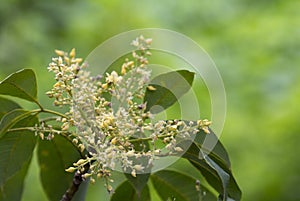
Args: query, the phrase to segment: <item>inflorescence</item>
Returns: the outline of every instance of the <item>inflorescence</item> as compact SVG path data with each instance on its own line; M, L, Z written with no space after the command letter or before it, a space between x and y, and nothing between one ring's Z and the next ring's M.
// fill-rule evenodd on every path
M180 146L180 139L189 139L200 130L209 133L208 127L211 123L207 120L200 120L196 122L179 120L163 120L153 121L154 114L146 110L146 104L143 99L147 90L157 90L149 84L151 71L148 67L148 58L151 54L149 50L152 40L140 36L131 43L137 50L132 52L132 59L126 59L119 72L114 71L108 72L103 75L93 76L86 69L88 65L80 58L76 58L75 49L68 53L59 50L55 51L57 55L49 65L48 70L54 73L56 82L51 90L47 94L50 98L54 98L54 105L60 107L67 106L70 110L56 120L61 123L61 129L55 130L50 126L42 125L36 128L37 134L44 140L44 130L49 133L46 138L50 140L57 134L65 133L85 156L66 170L68 172L84 172L85 168L89 166L89 171L82 176L90 179L91 182L95 182L95 178L104 178L111 182L111 171L118 169L131 174L134 178L138 174L151 171L154 161L162 157L178 155L183 152L184 148ZM107 184L108 191L112 191L111 185Z

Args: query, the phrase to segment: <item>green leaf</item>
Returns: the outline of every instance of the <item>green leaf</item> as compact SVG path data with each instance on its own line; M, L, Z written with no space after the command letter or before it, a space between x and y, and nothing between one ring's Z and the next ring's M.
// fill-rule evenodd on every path
M23 167L8 179L5 183L6 184L1 185L0 194L0 201L20 201L22 197L24 182L23 182L27 173L30 162L30 160L28 163L24 163Z
M178 71L173 71L168 73L162 74L156 77L150 82L150 86L152 86L157 90L151 90L150 91L148 87L145 94L144 101L147 103L146 110L147 111L151 110L152 113L158 113L166 109L172 105L182 96L189 91L192 85L194 78L194 73L186 70L180 70ZM153 107L158 106L160 107Z
M234 198L236 200L240 200L241 198L241 191L232 173L230 161L229 156L225 148L211 129L210 130L210 134L206 134L202 131L199 132L196 136L194 140L194 144L195 142L199 148L200 146L202 151L203 150L207 154L207 150L202 146L204 141L204 137L209 142L217 142L211 152L209 152L208 156L210 156L206 158L207 163L211 166L216 169L218 174L219 174L219 177L224 178L224 176L227 177L221 172L225 171L228 174L229 180L227 184L227 191L230 197ZM223 175L222 177L220 176Z
M1 104L0 111L0 121L4 115L9 112L15 109L21 108L18 104L13 101L10 100L2 97L0 97L0 106Z
M151 84L151 86L155 88L155 91L150 91L152 90L147 89L144 100L147 104L146 106L146 110L144 111L150 111L151 109L151 113L155 114L165 110L166 109L171 106L178 100L174 94L169 90L164 87L155 84Z
M37 103L37 86L35 73L30 69L24 69L10 75L0 83L0 94L13 96L33 102Z
M140 197L135 190L129 182L130 181L126 181L116 188L116 189L110 200L113 201L127 200L134 201L150 201L150 195L148 186L145 187L141 193Z
M21 109L16 109L9 112L2 117L0 124L0 139L7 131L7 130L11 128L17 123L23 119L27 118L29 116L33 116L37 115L31 112L32 111L28 111Z
M125 172L125 175L128 180L136 192L138 198L139 197L140 197L149 179L150 175L149 173L145 174L137 174L136 177L134 177L130 174L126 174Z
M187 151L183 156L185 158L189 160L202 174L206 179L211 186L213 187L220 193L223 200L227 200L231 199L236 200L241 200L241 192L235 180L231 171L229 158L227 153L225 149L222 144L218 141L213 150L207 155L204 152L208 150L202 149L203 141L202 137L196 136L194 141ZM215 135L211 130L211 134L206 134L202 131L196 134L201 135L208 137L212 137L208 135ZM186 143L185 142L182 142L181 146L187 146L183 144ZM186 142L188 144L191 142Z
M14 132L6 132L0 140L0 151L1 155L0 160L0 201L10 201L12 200L17 201L21 199L23 188L23 184L31 159L32 155L36 142L36 138L32 132L28 131L14 131ZM38 121L36 116L30 116L18 122L15 126L16 128L21 127L26 127L35 125Z
M38 152L38 159L40 168L40 172L41 180L44 190L50 201L55 201L60 200L65 192L71 184L73 178L73 174L68 173L64 170L73 165L72 164L81 158L80 154L77 149L73 145L73 144L60 135L56 135L51 141L39 141Z
M200 130L196 135L194 139L194 143L196 143L201 149L204 153L208 153L209 156L223 168L226 169L231 169L231 165L230 161L229 156L225 148L222 144L218 139L218 138L215 134L211 129L209 129L210 133L211 134L207 134L202 130ZM212 151L209 152L208 148L207 148L203 146L205 140L208 145L213 144L211 145L215 144L212 150Z
M193 178L178 172L169 170L162 170L151 175L151 180L153 183L155 188L162 200L174 200L172 199L183 201L197 201L195 200L210 201L218 199L207 189L202 184L197 192L196 185L196 180Z
M223 193L218 197L221 199L225 201L229 199L231 199L228 195L228 185L230 177L230 175L221 168L218 165L218 164L213 161L209 156L205 155L204 154L204 158L207 163L215 170L219 177L222 183L223 189Z

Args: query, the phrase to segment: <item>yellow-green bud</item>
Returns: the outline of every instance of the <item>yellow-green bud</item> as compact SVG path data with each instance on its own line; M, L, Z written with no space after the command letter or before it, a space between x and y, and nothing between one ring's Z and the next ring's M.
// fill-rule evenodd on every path
M67 172L72 173L77 169L73 167L69 167L69 168L65 170Z
M70 53L71 54L69 54L71 58L74 58L75 56L75 48L73 48Z
M59 56L64 56L64 51L60 50L55 50L55 53Z
M156 90L156 88L150 85L147 87L149 89L147 90L154 91Z

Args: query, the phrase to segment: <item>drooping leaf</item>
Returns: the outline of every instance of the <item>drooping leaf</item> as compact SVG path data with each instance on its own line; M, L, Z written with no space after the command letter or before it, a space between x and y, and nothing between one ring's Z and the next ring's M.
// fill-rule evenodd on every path
M26 176L36 142L36 138L33 132L29 131L13 131L9 132L6 132L0 140L0 151L1 155L0 160L0 201L9 201L13 200L16 201L20 200L23 190L23 185L25 176ZM15 128L23 127L34 126L38 121L36 116L29 116L15 124Z
M178 71L173 71L168 73L162 74L154 78L150 83L151 89L147 88L145 95L144 100L147 104L146 111L148 111L154 106L159 106L154 108L150 111L153 113L157 113L171 106L182 96L189 91L193 82L194 78L194 73L186 70L180 70Z
M28 111L21 109L15 109L5 114L2 118L0 122L0 139L7 131L7 130L11 128L16 124L23 119L24 119L29 116L34 116L37 114L30 112L32 111Z
M110 200L113 201L127 200L134 201L150 201L150 195L148 186L145 187L142 191L139 197L137 193L135 190L129 182L130 181L126 181L116 188L115 192L112 196Z
M11 100L1 97L0 98L0 121L4 115L9 112L15 109L21 108L18 104Z
M204 153L206 153L216 162L222 167L225 169L227 169L231 170L231 166L229 156L225 148L222 144L218 139L218 138L211 129L209 129L210 133L208 134L204 133L203 129L202 131L201 129L196 135L194 139L194 143L196 143L201 149ZM207 146L213 146L212 149L210 148L212 147L205 147ZM204 140L206 144L205 146L204 144ZM209 149L211 149L212 150L210 152Z
M228 174L229 180L227 186L227 191L230 197L234 198L236 200L240 200L241 196L241 191L232 173L230 161L229 156L225 148L211 129L210 130L210 134L206 134L202 131L199 132L196 136L194 140L194 144L195 142L199 148L200 147L203 152L207 153L207 150L203 146L204 138L208 143L212 143L216 142L211 152L208 153L208 157L205 158L208 164L216 169L218 174L220 174L219 176L223 175L222 178L226 177L228 177L224 175L223 171Z
M13 96L33 102L37 102L37 86L35 73L30 69L24 69L10 75L0 83L0 94Z
M43 188L49 200L54 201L60 200L65 192L72 183L73 175L72 173L68 173L64 170L69 167L81 157L79 152L73 145L72 143L67 140L62 136L57 135L50 141L39 141L38 152L38 158L40 169L41 183L42 181Z
M200 200L205 201L215 201L217 198L206 188L200 184L198 190L196 187L196 180L193 178L183 174L179 172L168 170L162 170L151 175L151 180L153 183L154 187L161 198L161 200L166 200L171 199L169 200L192 201Z
M230 178L230 175L221 168L220 167L220 166L211 159L210 158L209 156L204 155L204 160L209 164L211 168L215 170L217 174L221 181L223 189L224 189L222 194L218 197L221 198L223 199L221 200L228 201L226 200L231 198L228 195L228 186Z
M206 149L202 149L203 141L204 140L197 136L187 151L183 156L185 158L189 160L202 174L206 179L210 185L216 189L220 193L220 197L222 197L222 200L227 200L231 199L237 201L241 199L241 192L235 180L231 171L229 158L227 153L225 149L219 141L215 144L215 148L209 153L205 153L208 151ZM207 135L215 135L211 130L211 134L206 134L202 131L196 134L199 135L203 135L207 137ZM182 144L181 146L187 146Z

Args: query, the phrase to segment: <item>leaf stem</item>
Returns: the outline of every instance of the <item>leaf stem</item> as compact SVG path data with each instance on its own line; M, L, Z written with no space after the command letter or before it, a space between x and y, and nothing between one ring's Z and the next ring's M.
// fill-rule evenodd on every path
M42 110L44 110L43 106L37 101L39 100L34 99L34 103L36 103L38 107Z
M51 110L46 109L42 109L38 111L41 112L42 112L56 115L64 118L69 118L67 116L61 113Z
M46 113L53 114L61 117L68 118L67 116L61 113L51 110L46 109L42 108L44 109L37 109L29 111L29 113L38 113L36 114L40 113L44 113L42 112Z
M54 133L62 136L74 146L81 156L82 157L84 157L83 153L81 152L76 143L74 143L72 139L67 135L69 134L73 134L67 131L62 131L54 129L44 129L42 130L41 131L41 132L50 133ZM32 131L32 132L36 131L36 128L34 127L22 127L18 128L12 128L6 131L8 132L25 131Z
M53 116L54 117L49 117L39 120L40 123L43 122L56 121L57 119L57 117Z
M22 127L18 128L12 128L7 130L7 132L23 131L35 131L35 128L33 127Z

